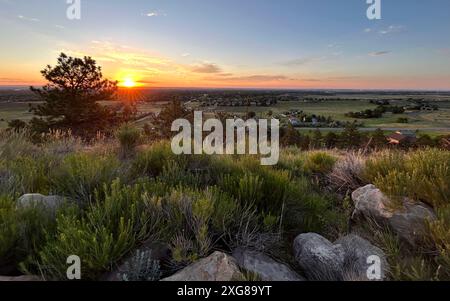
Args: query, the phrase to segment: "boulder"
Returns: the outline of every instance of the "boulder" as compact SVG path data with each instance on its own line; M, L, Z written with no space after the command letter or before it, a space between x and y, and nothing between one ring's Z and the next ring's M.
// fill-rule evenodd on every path
M344 269L344 280L353 281L385 280L389 267L385 255L383 251L366 240L354 234L350 234L336 241L334 245L338 244L342 246L345 252ZM372 257L376 255L376 264L379 263L380 265L374 269L369 269L374 263Z
M0 276L0 282L32 282L43 281L43 279L37 276L33 276L29 275L31 276L19 276L15 277L5 276Z
M378 222L388 226L401 238L412 245L415 245L421 242L426 231L426 226L425 222L428 220L435 220L436 216L432 208L421 202L417 202L404 198L402 207L397 209L393 205L392 201L378 189L373 185L368 185L353 192L352 196L355 206L354 216L363 216L366 218L372 218Z
M296 260L304 272L308 280L324 280L334 281L343 280L343 272L345 256L345 251L341 245L335 245L320 235L312 233L298 235L294 242L294 252Z
M34 206L43 206L49 209L54 212L65 202L65 198L58 196L45 196L41 194L25 194L19 198L17 204L19 207L26 208Z
M234 258L221 252L216 251L211 255L196 262L188 266L182 270L171 276L160 281L230 281L242 279L243 276Z
M259 276L260 280L265 281L304 281L304 279L295 272L289 267L274 260L268 256L262 253L239 248L233 252L233 256L236 260L238 264L241 268L253 273Z
M294 250L296 259L302 269L309 280L332 281L357 281L384 280L389 269L386 257L382 250L373 245L366 240L354 234L348 235L332 243L320 235L312 233L298 235L294 243ZM380 265L374 268L377 261Z

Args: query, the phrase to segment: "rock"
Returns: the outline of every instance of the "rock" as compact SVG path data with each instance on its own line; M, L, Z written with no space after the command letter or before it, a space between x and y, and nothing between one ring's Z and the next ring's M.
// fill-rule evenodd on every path
M384 280L389 269L386 257L382 250L373 245L366 240L354 234L348 235L336 241L334 244L318 234L310 233L298 235L294 243L295 258L309 280L332 281L355 281ZM373 269L375 262L373 256L377 256L379 260L380 264L379 268ZM378 276L376 272L379 272L379 277L371 278L370 275ZM369 274L371 272L375 273Z
M43 281L43 279L37 276L20 276L16 277L4 276L0 276L0 282L30 282Z
M252 251L239 248L233 252L233 256L236 260L238 264L241 268L253 273L259 276L261 281L304 281L304 279L287 266L278 262L274 260L268 256L262 253Z
M343 280L343 272L345 256L345 251L341 245L335 245L320 235L312 233L298 235L294 242L294 251L295 257L300 266L309 280L324 280L334 281Z
M378 189L373 185L368 185L358 189L352 193L352 198L354 202L355 206L355 210L354 214L358 215L360 214L366 217L372 217L378 219L387 219L392 217L393 212L386 207L390 205L390 200Z
M345 252L344 271L344 280L355 281L385 280L389 267L385 255L383 251L366 240L354 234L350 234L336 241L335 244L338 244L342 246ZM379 269L376 269L375 273L379 272L379 275L373 274L370 278L368 275L369 268L373 265L373 261L370 260L372 256L377 256L380 264Z
M421 202L414 202L406 198L403 201L403 207L395 210L391 200L373 185L368 185L353 192L352 196L355 206L354 216L363 216L366 218L372 218L378 222L383 223L390 227L399 237L414 246L423 241L423 237L426 232L425 220L435 220L436 216L432 208Z
M25 194L18 199L17 205L20 207L26 208L34 206L43 206L47 208L52 210L54 213L65 201L64 197L57 196L45 196L41 194Z
M155 242L150 242L150 241L143 244L138 250L142 252L147 251L151 251L151 257L152 259L160 262L160 264L164 264L166 262L170 259L170 249L168 245L163 243ZM120 275L126 272L125 268L126 266L126 262L130 261L133 256L135 256L137 250L130 252L130 256L123 260L121 264L116 268L112 271L104 275L101 279L103 281L123 281L120 279Z
M166 278L160 281L229 281L242 279L243 275L242 275L234 258L221 252L216 251L211 255L192 264L170 277Z

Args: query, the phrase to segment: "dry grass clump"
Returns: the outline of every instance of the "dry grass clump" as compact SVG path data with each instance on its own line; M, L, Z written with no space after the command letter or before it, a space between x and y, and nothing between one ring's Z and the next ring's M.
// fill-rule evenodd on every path
M366 182L364 179L364 173L366 160L366 156L360 151L349 151L342 156L337 162L334 167L332 171L328 174L328 178L333 188L338 191L341 192L353 191L365 184Z

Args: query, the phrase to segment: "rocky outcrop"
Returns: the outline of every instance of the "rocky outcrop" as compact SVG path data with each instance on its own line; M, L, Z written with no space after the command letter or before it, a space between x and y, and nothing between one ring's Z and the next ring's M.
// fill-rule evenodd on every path
M389 267L385 255L383 251L366 240L354 234L350 234L336 241L335 244L341 245L345 251L344 270L344 274L343 276L344 280L353 281L385 280Z
M66 200L62 197L58 196L45 196L41 194L25 194L18 199L17 204L19 207L26 208L34 206L43 206L48 209L49 209L53 212L55 212L65 201Z
M221 252L214 252L213 254L190 265L170 277L166 278L160 281L230 281L242 279L243 276L234 258Z
M306 233L298 236L294 242L294 254L296 259L308 280L328 280L330 281L343 280L343 272L345 256L345 251L341 245L335 245L320 235L313 233Z
M385 279L388 266L385 256L381 249L374 246L367 241L356 235L352 234L342 238L334 243L315 233L300 234L295 240L294 245L295 258L302 269L308 280L330 281L357 280L363 281L374 280L381 280Z
M421 202L415 202L405 198L403 201L403 206L397 209L389 198L373 185L368 185L353 192L352 196L355 206L354 217L363 216L366 218L371 218L390 227L398 236L412 245L415 245L421 242L426 230L426 220L435 220L436 216L432 208Z
M37 276L19 276L15 277L5 276L0 276L0 282L32 282L43 281L43 279Z
M304 281L305 279L300 276L289 267L274 260L268 256L262 253L239 248L233 252L233 256L236 260L241 269L244 269L257 275L261 281Z

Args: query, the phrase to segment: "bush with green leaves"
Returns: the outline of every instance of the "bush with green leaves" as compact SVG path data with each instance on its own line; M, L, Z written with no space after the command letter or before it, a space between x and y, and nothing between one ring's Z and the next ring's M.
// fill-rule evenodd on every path
M324 152L312 152L307 155L304 163L304 167L305 171L311 174L320 174L325 175L331 172L337 160L336 158L328 153Z
M150 146L149 148L142 151L137 154L136 157L131 164L131 177L149 176L156 177L160 175L169 161L175 160L176 156L174 155L168 142L162 141L163 142L158 142Z
M89 202L93 195L95 190L102 187L105 184L111 183L114 179L120 175L120 163L114 155L104 155L93 153L75 153L67 156L63 159L60 165L53 170L51 174L52 178L52 187L53 192L77 201L82 204Z
M128 261L124 265L123 272L118 275L120 280L127 281L157 281L161 278L161 274L159 261L152 259L152 251L143 251L137 250L135 255Z
M49 237L48 242L39 254L38 267L49 279L64 279L67 267L66 262L67 256L76 255L80 257L82 262L84 279L97 279L101 273L111 270L112 266L135 246L150 237L154 238L159 235L159 229L162 222L157 200L147 193L150 187L148 183L142 183L131 186L123 186L117 179L110 186L106 185L100 190L95 193L95 200L85 212L74 212L59 215L57 219L56 235Z
M138 128L128 123L123 125L116 131L116 136L119 142L121 147L121 151L123 156L129 156L133 154L136 147L139 145L141 137L141 130Z
M9 161L5 165L7 174L9 175L9 194L18 195L29 193L37 193L48 194L51 189L51 185L49 175L50 171L56 163L50 156L38 155L36 156L22 156Z
M19 222L17 213L15 209L15 202L10 198L5 196L1 196L0 199L0 267L9 262L12 261L15 255L15 249L17 245L19 238Z
M366 178L384 192L395 199L406 197L416 201L422 201L431 205L436 208L447 205L450 199L450 158L450 152L433 149L426 149L408 153L390 152L386 152L367 161L365 171Z

